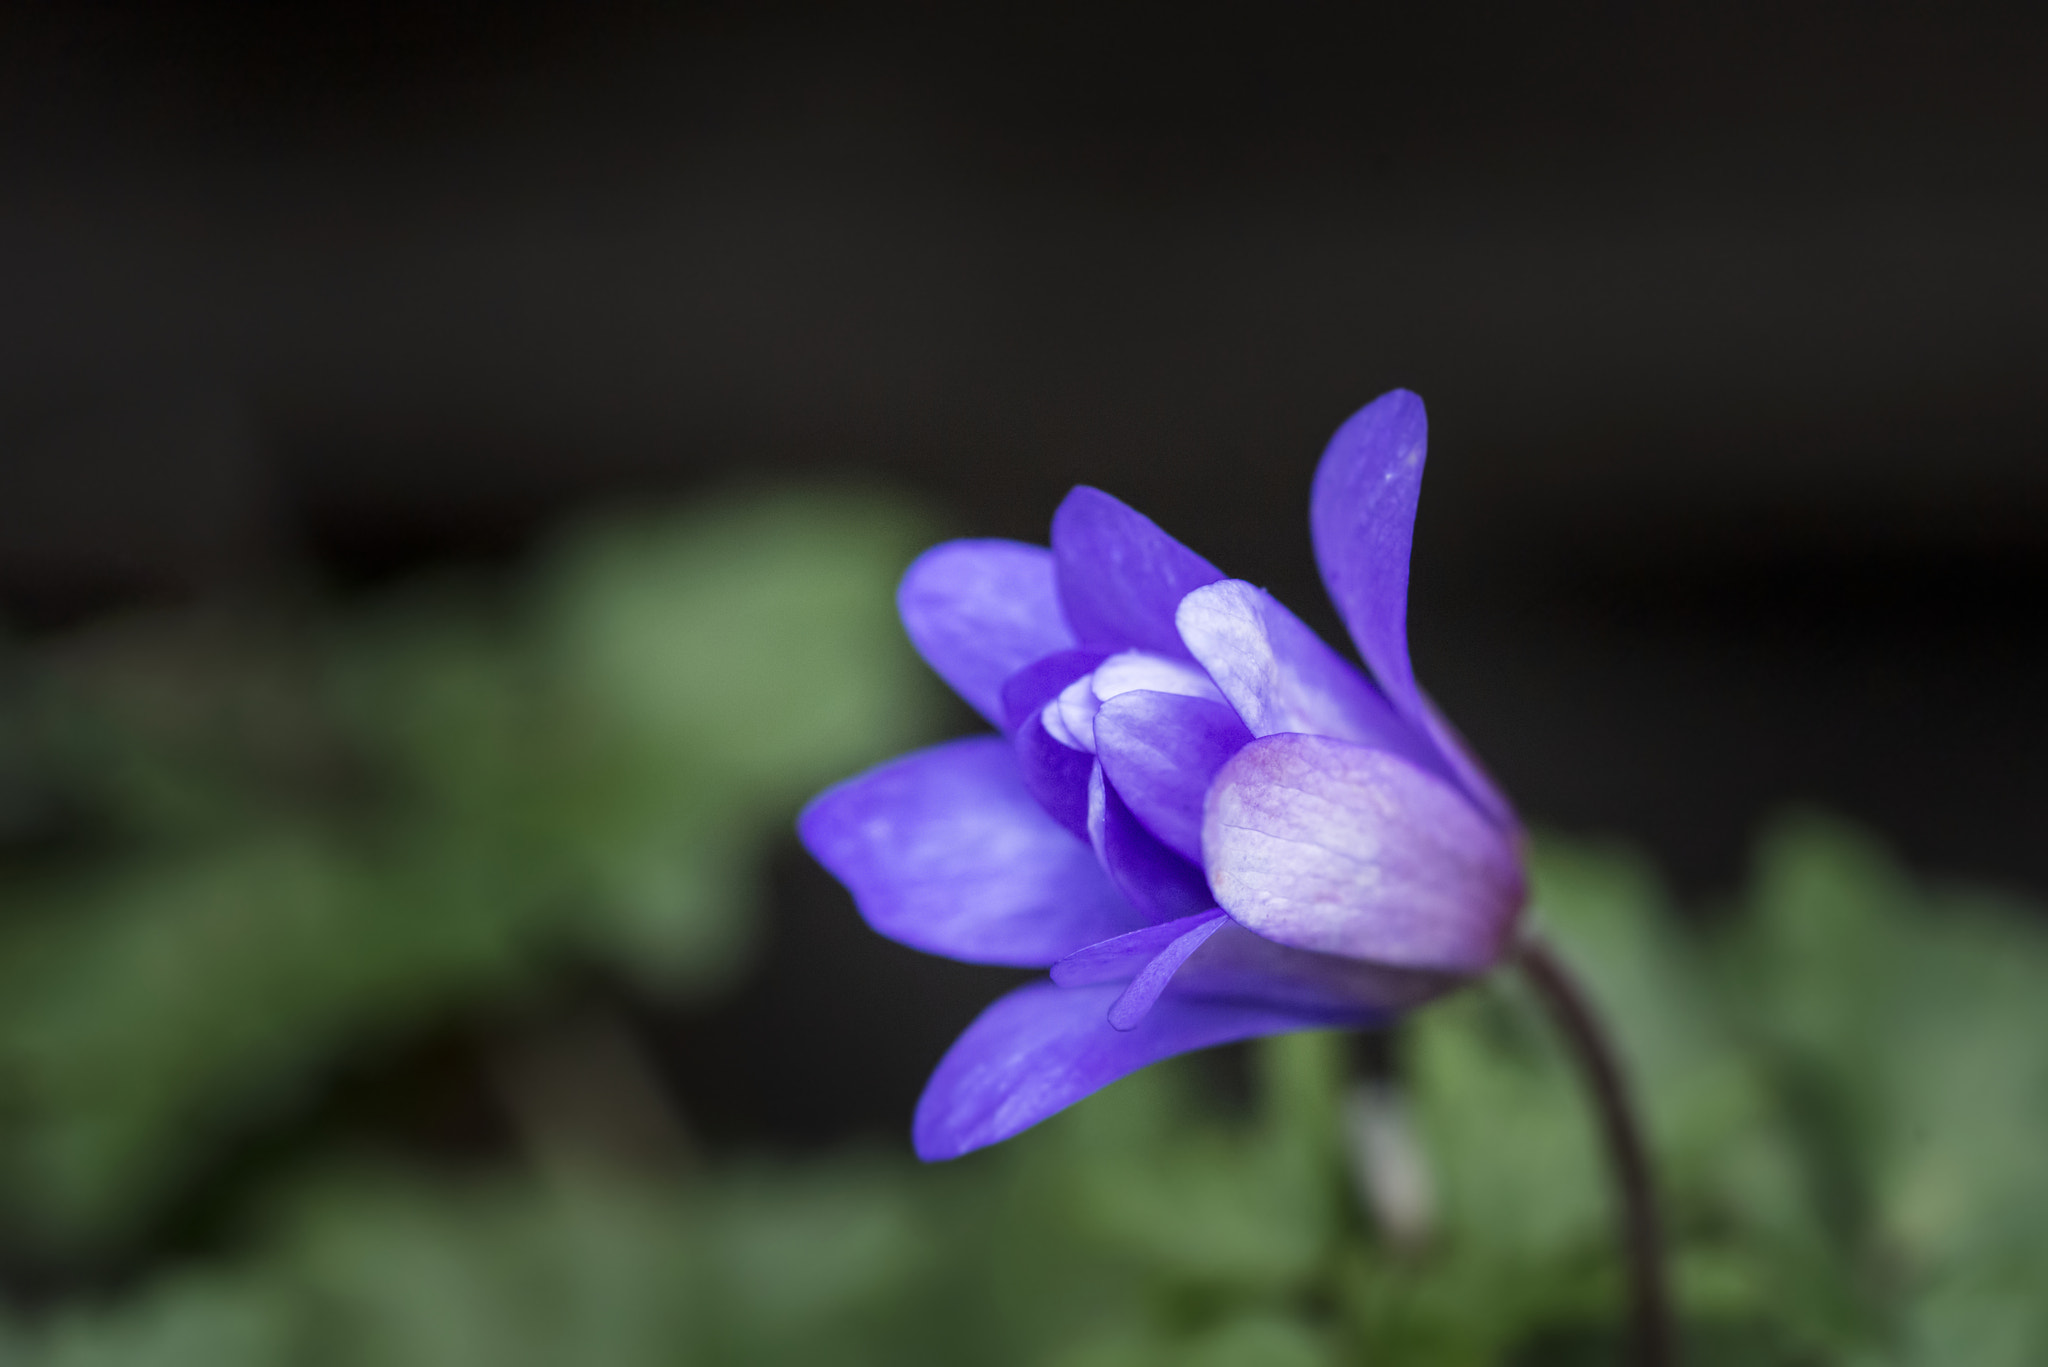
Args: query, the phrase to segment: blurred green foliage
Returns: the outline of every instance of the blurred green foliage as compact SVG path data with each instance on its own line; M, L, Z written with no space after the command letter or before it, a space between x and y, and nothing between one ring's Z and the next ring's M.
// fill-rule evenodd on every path
M8 862L0 895L0 1212L12 1228L85 1245L121 1236L225 1138L300 1100L338 1050L477 1002L520 995L578 960L634 976L667 993L704 993L730 980L747 946L762 851L810 791L916 741L931 723L933 688L893 622L894 579L929 535L917 518L884 501L810 495L593 525L563 540L517 585L454 578L410 586L349 610L320 615L221 611L150 615L109 624L13 664L7 786L70 818L58 848Z
M712 993L740 972L762 849L811 787L915 740L932 707L891 619L888 588L920 532L888 506L808 498L588 531L542 562L523 591L498 600L470 585L414 590L293 633L201 621L125 625L19 671L9 764L102 822L93 839L16 858L6 884L0 1013L9 1219L84 1241L140 1219L204 1155L319 1082L325 1061L367 1033L402 1034L451 1004L514 998L579 956L665 995ZM41 1367L884 1364L1152 1367L1616 1362L1619 1288L1601 1159L1576 1077L1522 984L1507 974L1422 1012L1401 1031L1397 1083L1358 1083L1348 1040L1307 1034L1252 1046L1250 1104L1221 1100L1201 1059L1144 1072L1008 1144L940 1168L917 1168L900 1148L810 1157L625 1160L527 1087L536 1136L525 1162L447 1169L332 1150L271 1179L224 1250L165 1264L131 1285L0 1316L0 1361ZM1858 831L1807 813L1775 824L1738 903L1684 918L1633 853L1546 837L1537 843L1537 915L1611 1017L1651 1120L1671 1225L1691 1364L2038 1364L2048 1354L2048 927L2033 908L1916 882ZM1406 1224L1369 1214L1393 1153L1408 1155Z

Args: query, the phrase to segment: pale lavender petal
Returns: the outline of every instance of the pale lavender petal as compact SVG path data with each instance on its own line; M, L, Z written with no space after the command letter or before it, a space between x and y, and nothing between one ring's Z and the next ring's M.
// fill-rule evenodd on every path
M1224 577L1214 567L1161 530L1154 522L1101 490L1080 486L1071 491L1054 515L1052 531L1053 552L1058 564L1058 596L1080 645L1112 651L1136 648L1176 658L1186 655L1174 627L1174 609L1186 592Z
M1124 1031L1132 1030L1146 1018L1183 963L1211 937L1229 921L1220 912L1176 938L1140 970L1109 1009L1107 1019L1113 1028Z
M1048 549L1005 540L965 540L943 543L925 552L907 569L898 591L898 608L909 637L924 659L962 698L993 723L1002 725L1001 687L1005 680L1032 661L1076 645L1059 603L1054 557Z
M964 1032L941 1061L918 1104L912 1133L917 1154L928 1162L949 1159L1009 1138L1131 1072L1180 1053L1265 1035L1358 1024L1370 1018L1358 1013L1298 1011L1187 998L1169 992L1134 1030L1118 1031L1108 1024L1107 1010L1123 990L1114 985L1068 989L1042 981L1021 987L995 1002Z
M1026 718L1037 713L1065 687L1076 679L1088 674L1106 658L1102 652L1066 650L1039 659L1019 670L1003 682L1000 692L1002 725L1013 731L1022 725Z
M1124 693L1141 690L1222 701L1222 696L1206 673L1199 666L1142 651L1128 651L1109 656L1091 674L1091 686L1098 701L1106 702Z
M1091 678L1085 676L1069 684L1040 714L1048 730L1065 745L1092 753L1094 749L1094 719L1100 704L1093 691Z
M1081 841L1088 842L1088 779L1096 763L1089 753L1069 746L1049 734L1036 714L1018 728L1013 742L1024 788L1046 813Z
M1085 986L1108 982L1126 983L1136 976L1142 968L1187 932L1224 916L1223 912L1213 908L1205 912L1137 930L1077 950L1051 965L1051 979L1062 986Z
M1088 791L1088 829L1093 848L1114 885L1150 922L1175 919L1217 905L1200 867L1164 845L1142 825L1112 785L1106 782L1099 762L1090 775Z
M1325 450L1314 481L1311 502L1312 537L1325 585L1373 674L1399 712L1420 727L1423 711L1408 652L1406 613L1413 528L1426 459L1426 419L1421 399L1406 390L1394 390L1381 396L1351 417L1335 434Z
M1247 928L1282 944L1400 967L1455 973L1483 972L1503 953L1526 896L1514 843L1450 783L1382 750L1323 737L1277 734L1254 741L1226 764L1210 788L1203 834L1206 869L1218 903Z
M1388 1020L1437 996L1464 981L1458 976L1383 965L1338 955L1293 948L1265 939L1231 920L1182 967L1172 983L1173 993L1307 1010L1347 1010L1374 1013Z
M1191 592L1177 610L1178 625L1187 646L1255 736L1296 733L1330 736L1386 749L1431 767L1443 767L1433 745L1395 712L1369 681L1271 595L1243 581L1226 581Z
M1145 691L1120 694L1104 704L1096 718L1097 753L1107 779L1146 828L1173 851L1199 862L1203 803L1210 781L1228 758L1253 738L1230 706L1200 698Z
M1027 792L1008 741L989 735L948 743L904 756L825 791L804 810L797 827L807 849L850 890L865 920L880 933L916 948L971 962L1042 967L1077 949L1146 924L1106 879L1091 849L1054 821Z

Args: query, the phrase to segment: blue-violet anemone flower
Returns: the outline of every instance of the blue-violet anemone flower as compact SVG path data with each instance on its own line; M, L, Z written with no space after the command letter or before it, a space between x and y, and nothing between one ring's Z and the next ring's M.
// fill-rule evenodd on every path
M1490 968L1509 950L1525 896L1521 833L1511 809L1415 683L1405 636L1408 568L1427 429L1420 399L1394 390L1350 418L1330 442L1313 483L1310 526L1323 579L1373 677L1368 679L1265 591L1224 575L1133 509L1095 488L1076 487L1054 514L1050 549L997 539L941 543L909 567L898 594L902 620L923 658L1002 734L956 740L892 760L817 796L798 822L806 848L847 886L871 927L911 947L969 962L1051 969L988 1007L944 1056L920 1100L912 1132L924 1159L948 1159L1009 1137L1128 1073L1174 1054L1299 1029L1376 1026Z

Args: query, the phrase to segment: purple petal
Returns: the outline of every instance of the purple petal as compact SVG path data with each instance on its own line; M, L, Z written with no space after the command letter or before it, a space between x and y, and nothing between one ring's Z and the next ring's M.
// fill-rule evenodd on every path
M1014 745L1024 787L1044 811L1081 841L1088 842L1088 799L1089 777L1095 766L1094 756L1066 745L1049 734L1036 713L1017 729Z
M1000 690L1002 722L1006 729L1016 731L1026 718L1039 712L1043 706L1074 680L1089 673L1106 658L1102 652L1067 650L1037 660L1021 669L1004 681Z
M1179 659L1186 653L1174 627L1174 609L1186 592L1224 577L1214 567L1162 531L1155 523L1109 495L1085 485L1073 489L1055 513L1052 530L1053 552L1058 564L1058 598L1079 642L1084 646L1112 651L1136 648Z
M908 569L898 590L898 609L912 643L932 668L981 714L997 725L1002 725L1001 686L1007 678L1039 658L1074 647L1075 641L1059 605L1054 556L1044 548L1003 540L964 540L944 543L925 552Z
M1394 390L1380 397L1351 417L1329 442L1314 481L1311 504L1311 531L1324 583L1373 674L1399 712L1420 728L1424 713L1408 653L1406 612L1413 527L1426 459L1426 419L1421 399L1406 390Z
M1222 696L1206 672L1194 664L1141 651L1126 651L1107 657L1091 674L1091 686L1098 702L1106 702L1125 693L1141 690L1221 701Z
M805 809L797 825L806 848L851 891L864 918L878 932L916 948L971 962L1042 967L1083 946L1140 927L1146 921L1128 906L1106 879L1091 850L1048 816L1026 790L1008 742L987 736L950 742L899 758L825 791Z
M1224 913L1218 913L1177 937L1140 970L1109 1009L1107 1019L1113 1028L1123 1031L1132 1030L1146 1018L1183 963L1222 927L1229 923Z
M1201 948L1176 974L1171 990L1177 994L1304 1010L1351 1010L1387 1020L1445 992L1463 980L1455 976L1387 966L1353 958L1293 948L1268 940L1231 921ZM1076 952L1085 955L1096 947Z
M1063 987L1084 986L1108 982L1127 983L1163 950L1189 931L1224 916L1220 910L1215 909L1137 930L1077 950L1051 965L1052 980Z
M1254 736L1295 733L1329 736L1386 749L1431 767L1442 767L1434 748L1421 733L1398 716L1369 681L1268 593L1242 581L1226 581L1189 593L1176 614L1183 639Z
M1382 750L1317 736L1277 735L1256 740L1227 762L1210 789L1203 834L1206 867L1219 904L1245 927L1281 944L1401 967L1453 973L1477 973L1492 965L1505 947L1526 894L1514 844L1450 783Z
M1146 691L1119 694L1103 705L1096 719L1097 752L1106 777L1143 825L1170 849L1199 862L1203 802L1211 779L1230 756L1252 740L1251 734L1229 706L1204 699Z
M1134 1030L1118 1031L1107 1022L1107 1011L1122 990L1114 985L1067 989L1041 981L1017 989L991 1005L957 1040L939 1065L919 1101L913 1131L916 1152L928 1162L949 1159L1009 1138L1129 1073L1173 1055L1257 1036L1361 1023L1357 1014L1298 1011L1189 999L1169 992Z
M1119 892L1151 922L1171 920L1216 906L1200 866L1169 849L1143 826L1104 775L1098 762L1090 775L1088 791L1088 832L1097 855Z

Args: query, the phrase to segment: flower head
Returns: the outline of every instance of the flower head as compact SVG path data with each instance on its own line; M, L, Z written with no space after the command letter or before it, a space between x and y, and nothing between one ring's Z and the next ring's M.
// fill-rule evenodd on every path
M946 1053L919 1103L913 1134L921 1157L947 1159L1011 1136L1121 1076L1178 1052L1297 1029L1380 1024L1492 966L1507 947L1525 896L1519 831L1511 810L1416 684L1405 640L1408 565L1427 431L1420 399L1395 390L1355 414L1330 441L1314 482L1310 522L1322 577L1369 669L1369 679L1263 590L1224 575L1130 507L1093 488L1075 488L1054 515L1051 549L995 539L946 542L921 556L904 576L898 603L909 636L932 667L1003 734L946 742L883 765L820 794L798 822L805 846L848 887L871 927L910 946L961 960L1052 970L992 1004Z

